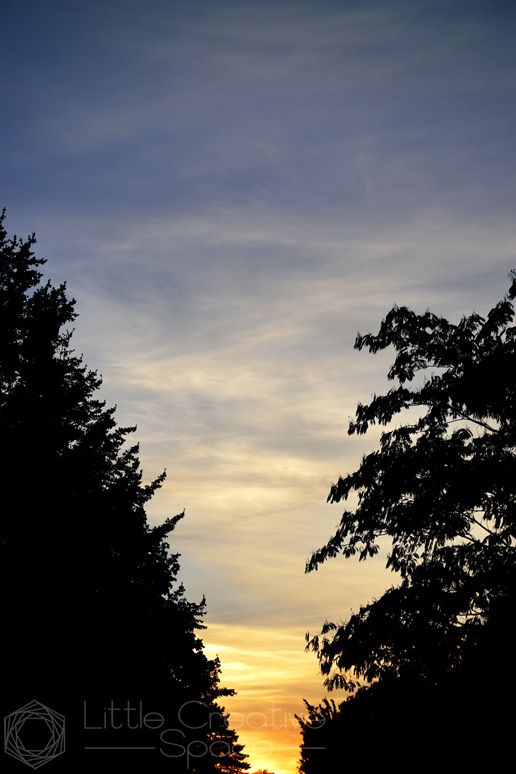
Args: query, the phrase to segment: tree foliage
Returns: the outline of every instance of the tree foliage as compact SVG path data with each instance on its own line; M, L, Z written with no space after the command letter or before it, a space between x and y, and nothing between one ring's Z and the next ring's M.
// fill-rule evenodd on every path
M41 282L43 260L34 256L35 237L9 239L3 225L5 212L0 219L0 436L3 448L0 552L3 614L9 628L2 668L3 700L9 711L36 697L58 710L63 707L73 716L82 700L98 701L151 699L156 707L174 715L186 703L220 719L221 723L197 723L196 740L213 753L195 758L193 771L237 771L246 767L235 735L222 720L224 714L216 699L233 692L219 687L220 664L206 657L199 636L206 603L190 603L178 579L179 555L170 552L168 537L184 513L168 519L159 526L150 526L144 508L164 480L164 472L149 485L143 485L137 446L126 443L135 428L117 426L113 410L96 396L102 380L70 349L75 302L66 296L66 286Z
M380 598L362 608L341 627L327 622L321 636L309 642L318 655L329 687L355 687L356 676L371 681L383 676L414 673L431 681L443 671L458 666L468 645L475 642L492 615L496 615L514 586L515 571L516 501L515 453L516 441L516 329L513 325L516 279L513 275L509 294L484 317L474 313L454 324L429 312L418 315L408 309L394 307L383 321L378 334L357 335L355 347L375 353L392 346L397 354L387 376L397 384L385 395L375 396L369 405L359 404L348 433L365 434L371 425L391 426L381 435L380 448L364 457L357 471L339 479L331 488L328 500L333 503L346 501L352 492L358 495L357 509L344 511L334 536L306 563L309 572L338 553L363 560L377 553L382 540L390 539L391 549L386 563L402 580L390 589ZM407 424L393 426L393 419L407 409L414 409Z
M393 307L376 334L357 335L355 347L375 353L392 346L396 355L387 376L395 384L385 395L375 395L368 405L359 404L348 434L363 435L374 425L384 426L378 450L364 456L358 469L332 485L327 501L338 504L356 495L356 508L345 510L333 537L306 562L308 573L339 554L364 560L376 555L381 547L390 546L386 563L400 579L380 597L363 606L341 625L327 621L318 637L307 635L308 647L316 652L328 689L344 688L357 693L342 704L337 714L320 707L335 735L342 729L381 729L385 741L403 727L422 742L422 728L436 734L435 717L440 719L439 732L442 737L446 724L458 734L458 718L466 718L470 725L482 702L496 706L499 714L502 693L514 682L512 662L512 616L516 595L516 328L513 324L516 275L512 272L509 293L484 317L474 313L455 324L430 312L419 315L404 307ZM303 729L305 745L322 736L316 725L305 723ZM302 772L320 770L308 754ZM405 423L395 423L408 410Z

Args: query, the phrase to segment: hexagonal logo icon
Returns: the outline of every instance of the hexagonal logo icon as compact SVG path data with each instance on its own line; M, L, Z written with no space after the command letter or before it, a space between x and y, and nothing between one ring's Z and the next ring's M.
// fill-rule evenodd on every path
M4 718L4 751L9 755L28 765L33 769L37 769L65 752L65 717L35 700L30 702Z

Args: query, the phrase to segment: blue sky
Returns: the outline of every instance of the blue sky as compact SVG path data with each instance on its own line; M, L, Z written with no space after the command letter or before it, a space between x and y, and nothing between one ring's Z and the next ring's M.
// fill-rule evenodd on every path
M38 255L48 258L47 273L55 282L66 280L79 312L74 345L104 377L103 396L117 406L120 424L137 424L144 473L150 480L166 466L169 478L148 512L153 520L187 509L172 543L182 554L182 576L191 599L208 599L206 643L222 655L225 681L240 691L240 712L278 698L299 712L303 695L315 702L324 694L313 657L303 653L303 633L345 615L393 581L378 561L359 565L336 561L313 576L303 576L304 560L330 536L340 514L324 502L331 483L374 447L378 437L348 438L346 431L357 402L385 388L389 354L373 357L353 351L354 334L376 329L393 302L458 318L462 313L485 312L506 292L508 271L515 267L516 7L513 3L470 0L245 2L92 0L6 2L2 12L0 143L0 206L6 206L9 233L38 233ZM290 754L255 762L284 774L294 771L295 753Z

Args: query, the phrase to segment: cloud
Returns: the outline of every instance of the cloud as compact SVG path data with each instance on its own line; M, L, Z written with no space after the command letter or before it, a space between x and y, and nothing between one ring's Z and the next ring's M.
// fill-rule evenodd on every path
M5 127L0 137L6 156L0 190L10 232L38 232L37 253L48 258L47 273L55 282L66 281L79 313L73 343L88 365L104 374L103 395L123 426L137 424L144 476L149 481L167 467L168 478L148 509L152 523L187 509L171 538L172 550L181 552L181 575L191 599L208 596L206 643L220 649L225 679L241 692L235 707L263 712L263 702L277 695L292 712L302 710L303 685L315 702L323 692L315 658L303 652L305 630L318 631L325 617L338 620L396 580L378 561L335 561L306 577L304 560L331 535L342 510L325 502L331 481L358 466L362 455L377 446L378 433L349 438L345 430L358 402L386 389L390 352L372 356L352 350L356 332L375 331L393 303L457 318L474 310L484 314L506 292L508 271L514 267L514 48L509 5L450 1L234 3L149 3L92 1L79 7L63 1L8 8L3 55ZM252 765L285 772L289 769L255 757Z
M101 22L94 25L90 13L74 15L58 7L73 28L76 47L66 70L34 68L26 97L20 136L26 140L16 162L25 165L25 175L44 175L51 198L68 211L71 191L75 202L98 213L108 208L117 217L136 208L141 212L184 212L216 201L230 204L267 202L284 211L317 214L328 212L349 219L368 209L371 218L389 220L417 207L447 199L446 206L479 212L489 199L514 193L514 186L504 169L504 159L513 149L512 96L514 64L509 38L494 15L488 22L453 2L443 5L403 3L389 4L320 4L248 6L204 6L202 15L152 3L143 18L133 6L119 16L99 7ZM70 45L60 42L55 56L70 54ZM88 33L78 36L83 23Z

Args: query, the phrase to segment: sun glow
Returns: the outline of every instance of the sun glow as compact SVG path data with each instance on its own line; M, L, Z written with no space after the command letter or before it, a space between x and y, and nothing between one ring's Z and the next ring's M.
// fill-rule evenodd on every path
M237 732L252 769L267 769L275 774L296 774L302 740L298 716L306 715L303 697L317 704L324 695L321 678L313 654L304 653L301 634L295 630L277 630L214 624L209 625L205 637L207 655L212 658L219 655L222 665L222 684L237 688L237 696L221 700L226 710L230 713L229 726Z

